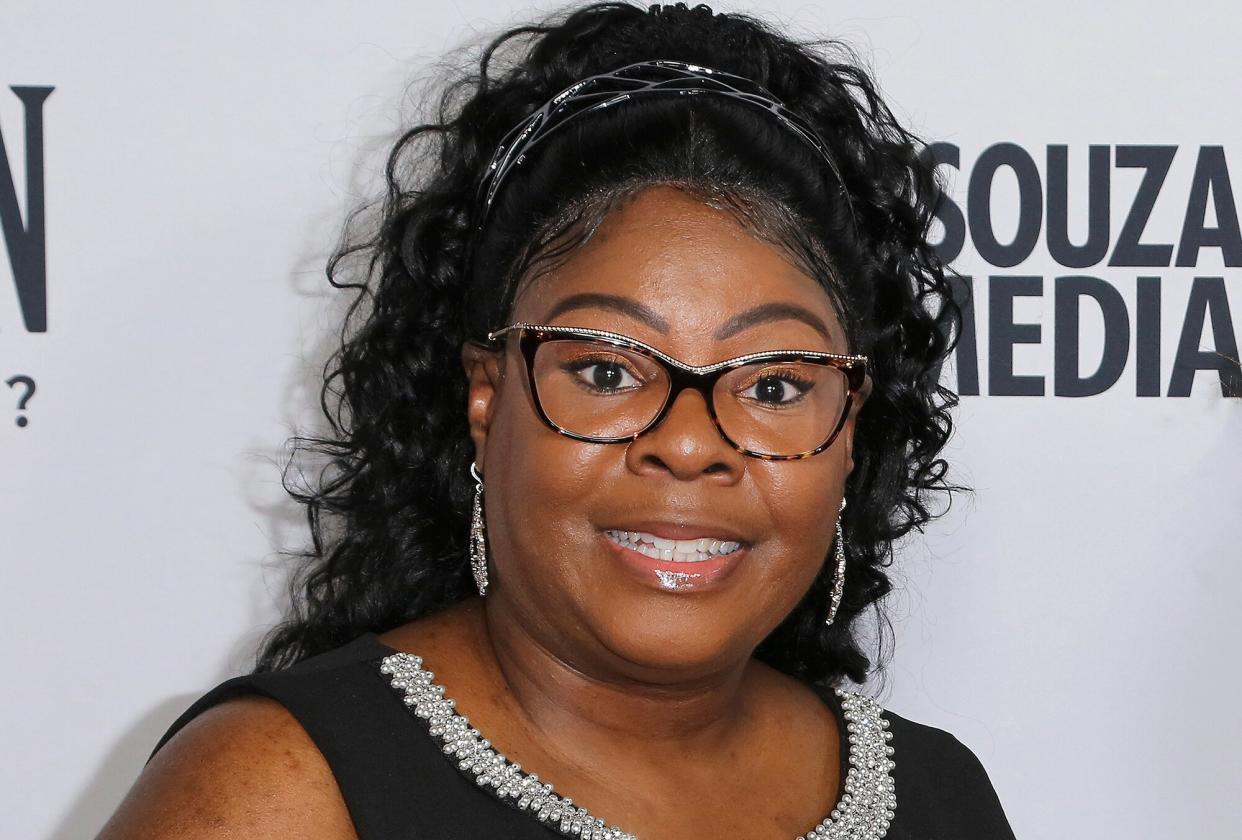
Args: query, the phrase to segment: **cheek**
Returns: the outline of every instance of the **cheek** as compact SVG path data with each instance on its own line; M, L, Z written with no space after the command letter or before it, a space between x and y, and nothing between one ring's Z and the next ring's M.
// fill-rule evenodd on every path
M771 549L780 556L771 558L781 576L792 575L808 581L813 578L827 554L835 534L837 508L847 472L843 446L834 448L802 463L762 462L755 470L755 482L760 485L757 496L766 506L772 529Z
M607 484L609 464L620 459L620 447L594 445L573 440L551 431L535 414L524 391L504 395L494 418L488 441L489 489L495 486L488 503L487 515L494 557L513 558L516 567L499 570L516 583L516 578L527 579L522 588L550 589L572 579L582 570L582 547L597 537L586 516L587 502L598 488Z

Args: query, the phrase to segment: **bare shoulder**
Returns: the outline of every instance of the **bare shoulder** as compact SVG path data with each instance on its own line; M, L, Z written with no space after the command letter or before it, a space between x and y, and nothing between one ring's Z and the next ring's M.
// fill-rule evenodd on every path
M97 840L178 840L246 837L255 839L296 837L320 840L356 840L356 832L329 766L303 728L289 712L276 701L257 696L231 699L200 714L167 742L146 767Z

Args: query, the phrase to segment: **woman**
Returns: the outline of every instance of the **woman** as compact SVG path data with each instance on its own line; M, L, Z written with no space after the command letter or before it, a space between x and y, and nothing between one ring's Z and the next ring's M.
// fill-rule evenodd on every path
M975 756L949 733L909 721L840 686L872 671L856 622L888 592L893 541L930 520L929 496L948 489L941 452L956 397L936 382L958 314L927 236L937 190L932 168L853 61L833 62L750 18L695 9L605 3L584 8L550 24L514 29L486 49L478 76L449 89L437 122L408 131L390 157L388 194L377 236L339 252L371 258L370 309L334 359L345 414L333 440L310 440L335 466L304 500L315 540L293 616L268 639L255 674L226 682L195 703L169 731L103 837L510 838L1012 838L993 786ZM492 65L524 46L503 72Z

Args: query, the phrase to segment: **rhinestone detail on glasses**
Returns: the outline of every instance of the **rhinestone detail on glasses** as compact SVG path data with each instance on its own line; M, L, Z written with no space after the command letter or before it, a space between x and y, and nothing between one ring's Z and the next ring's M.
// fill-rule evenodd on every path
M389 677L393 688L404 693L404 702L414 715L427 721L429 731L459 770L508 804L559 830L562 835L588 840L639 840L635 836L605 822L556 792L536 774L528 774L493 747L466 718L455 711L455 703L434 680L434 673L423 668L421 656L398 652L383 658L379 671ZM888 721L882 716L883 708L866 696L836 688L832 689L840 699L846 722L849 765L840 802L826 819L796 840L881 840L886 834L896 808L895 788L891 773L895 765Z

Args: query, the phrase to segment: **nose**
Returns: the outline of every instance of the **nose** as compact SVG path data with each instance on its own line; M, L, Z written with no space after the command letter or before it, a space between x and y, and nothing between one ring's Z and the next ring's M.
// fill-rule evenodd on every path
M667 472L679 480L688 481L705 475L720 483L729 484L738 481L744 468L744 456L724 439L712 418L703 395L692 387L685 387L676 395L665 416L653 427L649 428L626 447L626 459L630 470L639 473Z

